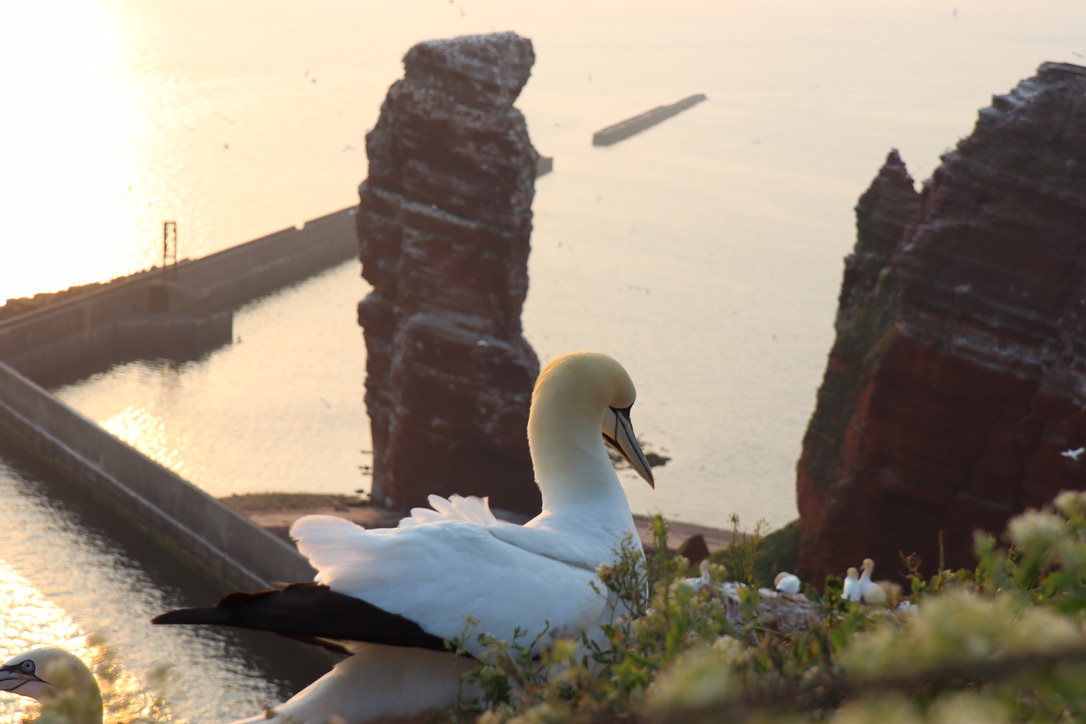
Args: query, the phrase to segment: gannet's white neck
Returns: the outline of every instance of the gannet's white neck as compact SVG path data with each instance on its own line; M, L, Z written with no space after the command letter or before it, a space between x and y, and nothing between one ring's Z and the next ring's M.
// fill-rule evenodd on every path
M530 438L533 464L541 494L543 511L552 513L594 504L627 505L627 501L603 442L600 432L600 419L587 424L586 420L568 421L561 425L543 425L546 431Z

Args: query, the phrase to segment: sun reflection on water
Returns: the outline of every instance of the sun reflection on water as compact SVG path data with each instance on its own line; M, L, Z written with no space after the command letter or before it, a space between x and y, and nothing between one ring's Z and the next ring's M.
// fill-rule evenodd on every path
M60 607L52 603L33 587L30 582L5 563L0 562L0 608L4 613L0 623L0 656L4 660L22 651L41 646L56 646L70 650L80 656L86 653L85 636Z
M176 432L170 432L164 420L145 407L139 406L128 406L99 423L103 428L164 466L179 474L185 474L186 464L180 448L184 446Z

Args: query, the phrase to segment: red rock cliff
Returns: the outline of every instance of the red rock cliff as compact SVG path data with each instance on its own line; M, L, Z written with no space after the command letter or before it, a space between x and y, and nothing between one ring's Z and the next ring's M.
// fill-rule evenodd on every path
M1086 455L1077 461L1062 453L1086 445L1086 68L1047 62L1030 78L980 112L974 132L947 155L919 194L895 151L857 206L857 244L846 264L834 344L797 468L801 537L801 573L817 581L873 556L886 576L900 570L899 552L920 554L929 573L938 565L941 538L947 566L971 566L973 530L1001 531L1010 515L1050 500L1059 490L1086 487Z
M534 58L531 42L510 32L420 43L404 57L405 77L390 88L376 126L367 136L370 175L361 186L357 224L363 275L375 287L357 308L368 354L365 399L371 421L374 445L373 495L383 505L401 509L425 503L429 493L489 495L496 507L537 513L540 499L533 481L525 431L531 391L539 367L536 355L521 334L520 316L527 289L527 268L537 154L529 140L525 120L513 104L528 79Z

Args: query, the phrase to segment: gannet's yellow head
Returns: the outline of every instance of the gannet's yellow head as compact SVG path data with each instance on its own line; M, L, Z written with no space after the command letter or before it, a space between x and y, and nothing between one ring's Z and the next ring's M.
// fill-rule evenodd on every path
M624 368L610 356L597 352L586 351L565 354L552 360L541 372L533 392L529 429L529 441L541 439L545 426L566 427L583 420L596 421L604 442L626 460L638 474L654 487L654 479L649 465L635 437L630 418L630 410L637 396L633 382Z
M84 663L74 654L59 648L39 648L10 658L0 669L0 691L6 691L35 699L45 705L62 704L73 724L81 724L102 721L102 701L98 685L93 675Z

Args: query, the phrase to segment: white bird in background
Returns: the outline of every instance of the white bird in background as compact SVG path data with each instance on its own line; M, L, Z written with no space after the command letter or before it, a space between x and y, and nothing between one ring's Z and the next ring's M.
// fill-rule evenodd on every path
M1086 453L1086 447L1080 447L1075 449L1070 449L1060 452L1061 455L1070 459L1075 462L1078 462L1080 456L1084 453Z
M858 586L860 591L860 596L865 603L876 605L885 604L887 597L885 590L877 583L872 580L874 565L873 559L865 558L863 562L863 570L858 582Z
M782 571L776 575L774 583L777 591L787 594L795 594L799 593L801 586L801 581L796 575L789 572Z
M81 659L69 652L58 648L39 648L10 658L0 669L0 690L26 696L36 700L42 704L42 718L51 721L62 721L68 724L101 724L103 720L103 706L99 687L93 675Z
M394 529L369 530L331 516L307 516L296 521L290 533L318 572L316 583L253 594L230 594L214 608L174 611L155 618L156 623L211 623L269 630L338 648L351 655L286 703L244 722L322 722L334 714L350 724L417 715L436 706L456 704L461 674L475 666L470 659L453 657L444 642L459 637L472 655L482 651L475 634L488 633L502 640L519 642L541 648L554 639L595 631L622 611L615 599L593 583L598 565L613 561L624 537L640 546L627 499L602 442L614 448L652 486L653 476L633 432L629 415L635 396L634 384L617 361L601 353L581 352L558 357L541 372L533 393L528 428L531 455L542 498L542 513L523 526L500 521L491 513L486 499L430 496L431 509L416 509Z
M844 582L842 592L842 599L849 601L857 601L861 600L861 592L858 577L859 573L857 568L853 567L849 567Z

